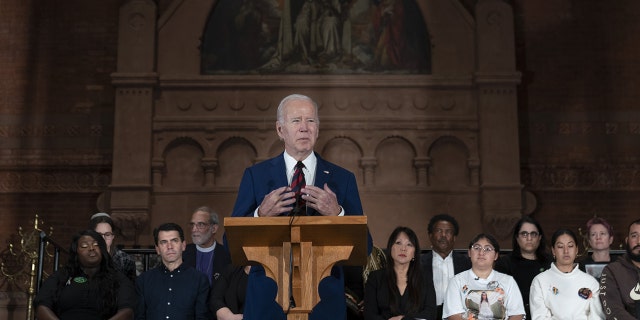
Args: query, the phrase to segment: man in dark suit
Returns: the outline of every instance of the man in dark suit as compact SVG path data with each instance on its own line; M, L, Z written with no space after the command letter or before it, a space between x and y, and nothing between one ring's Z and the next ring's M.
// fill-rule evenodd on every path
M455 218L447 214L441 214L432 217L428 225L428 234L432 247L432 251L422 255L421 262L424 269L424 273L426 277L432 277L434 285L430 290L435 290L437 309L437 315L436 319L442 319L442 308L449 280L455 275L470 268L471 264L470 259L467 254L453 251L456 238L459 232L459 226Z
M215 236L219 226L219 219L217 213L208 207L204 206L195 210L192 216L190 224L191 229L192 243L187 245L183 255L183 260L186 265L193 267L203 273L208 277L211 288L213 286L220 275L231 262L230 254L224 246L216 241Z
M316 103L308 97L301 95L291 95L283 99L277 111L276 132L285 145L285 152L276 157L257 164L245 170L232 216L269 216L288 215L293 209L293 205L302 199L307 207L299 214L306 215L362 215L363 211L354 174L323 159L313 151L319 132L319 121ZM300 198L291 190L290 184L298 161L302 162L305 181L305 186L300 191Z
M294 94L284 98L278 107L277 113L276 130L279 137L284 143L284 152L276 157L257 164L245 170L239 189L232 216L236 217L247 216L259 217L289 215L322 215L329 216L362 215L363 211L354 174L321 158L314 150L319 132L318 106L310 97ZM344 297L336 299L336 295L323 296L323 288L322 283L319 289L322 305L318 305L310 315L310 319L345 319L346 305ZM332 272L335 277L328 277L322 281L332 284L344 293L343 268L335 268ZM302 174L302 187L298 190L300 183L300 170ZM369 236L369 249L372 242Z

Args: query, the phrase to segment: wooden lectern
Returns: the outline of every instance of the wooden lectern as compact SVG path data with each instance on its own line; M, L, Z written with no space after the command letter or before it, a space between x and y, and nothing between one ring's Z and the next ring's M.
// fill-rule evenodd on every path
M367 256L367 216L297 216L293 217L227 217L223 220L232 260L235 265L242 265L260 263L264 268L267 276L275 280L278 286L278 292L276 300L286 312L289 306L290 284L297 307L290 309L287 319L307 319L314 306L319 302L318 285L322 279L330 275L331 269L338 261L345 265L365 265ZM293 274L290 282L290 253L293 252Z

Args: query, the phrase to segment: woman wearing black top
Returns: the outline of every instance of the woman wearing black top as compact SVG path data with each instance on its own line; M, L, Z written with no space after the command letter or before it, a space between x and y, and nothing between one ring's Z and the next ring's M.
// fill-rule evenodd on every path
M67 265L46 279L34 301L38 320L61 319L81 319L86 320L101 319L133 319L137 298L133 284L128 278L114 268L107 250L105 241L101 235L92 230L85 230L74 236L71 243L69 259Z
M513 250L511 254L500 257L495 266L495 270L512 276L515 280L521 293L523 300L527 319L530 319L529 298L529 291L533 278L542 272L550 268L552 260L546 249L544 232L540 225L536 220L529 216L524 216L516 223L512 237L512 246Z
M436 319L436 304L435 291L426 289L434 286L431 277L423 277L420 262L420 251L418 239L414 231L406 227L397 227L389 237L387 248L391 254L386 267L370 273L365 287L364 310L364 320L379 320L422 319Z

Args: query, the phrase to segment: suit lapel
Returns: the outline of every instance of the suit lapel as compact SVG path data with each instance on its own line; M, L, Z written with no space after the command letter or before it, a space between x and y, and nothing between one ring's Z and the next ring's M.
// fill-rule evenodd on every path
M286 167L283 154L282 153L276 157L271 160L271 165L270 172L271 178L274 182L274 186L270 186L269 192L282 186L288 186L286 171Z
M328 167L326 161L324 160L316 153L317 162L315 176L314 185L320 188L324 188L324 184L328 182L329 181L331 176L331 172L328 169Z

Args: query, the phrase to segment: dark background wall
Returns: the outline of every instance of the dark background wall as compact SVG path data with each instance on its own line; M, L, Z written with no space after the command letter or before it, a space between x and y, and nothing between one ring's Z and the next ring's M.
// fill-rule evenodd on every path
M541 0L537 1L511 0L515 15L517 64L524 76L518 93L522 180L527 197L525 209L541 222L548 234L561 225L577 228L595 214L608 219L615 227L614 247L620 246L629 222L640 216L637 212L640 203L640 107L636 104L640 97L640 46L634 39L640 30L640 22L635 18L640 9L640 2L634 0L602 1ZM74 232L85 227L89 215L102 210L111 175L114 92L109 75L116 69L118 10L123 1L25 1L0 1L0 161L0 248L4 251L19 226L29 228L36 213L45 221L45 229L53 225L56 238L66 240ZM466 8L473 8L475 1L463 1ZM167 5L167 1L159 1L160 9Z

